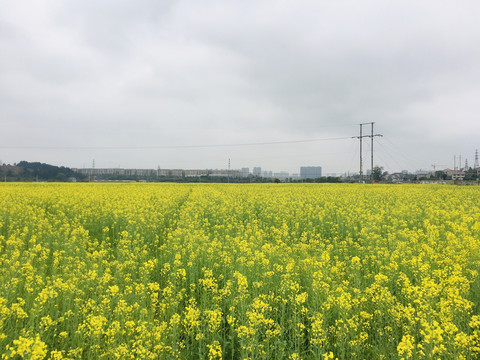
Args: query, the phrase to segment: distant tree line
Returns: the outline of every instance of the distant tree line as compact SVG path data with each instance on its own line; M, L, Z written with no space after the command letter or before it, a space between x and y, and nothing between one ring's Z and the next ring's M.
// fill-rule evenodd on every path
M72 169L61 166L62 167L36 162L32 162L22 161L13 165L4 164L0 166L0 181L58 181L60 182L76 180L83 181L86 177L73 171Z
M328 177L309 178L306 179L292 180L292 182L314 183L338 183L342 182L341 178L340 177L326 176Z

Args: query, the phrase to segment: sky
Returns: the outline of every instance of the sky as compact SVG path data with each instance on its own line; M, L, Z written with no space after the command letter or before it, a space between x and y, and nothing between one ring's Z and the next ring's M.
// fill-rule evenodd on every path
M78 168L95 166L99 168L145 168L226 169L230 158L231 169L259 166L266 170L298 173L300 166L322 166L324 175L359 171L359 124L374 122L374 133L383 135L374 138L374 163L390 172L395 171L454 167L454 155L473 166L475 151L480 145L480 2L431 0L298 1L240 0L223 1L95 0L70 1L50 0L21 1L3 0L0 4L0 161L11 164L24 160ZM366 167L370 166L370 138L364 138L362 156ZM370 125L364 125L364 132L371 133Z

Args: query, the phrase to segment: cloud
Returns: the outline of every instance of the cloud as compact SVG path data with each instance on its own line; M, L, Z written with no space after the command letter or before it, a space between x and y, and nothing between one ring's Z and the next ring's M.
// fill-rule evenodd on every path
M92 146L105 145L204 144L272 141L357 135L359 122L375 121L378 131L398 146L389 149L398 164L412 151L416 160L390 166L410 168L430 166L433 157L448 162L454 152L472 153L478 144L472 135L480 130L477 120L480 71L480 27L475 16L480 8L477 2L467 1L460 6L446 2L322 1L201 1L93 1L71 2L47 0L26 2L4 1L0 18L0 45L7 55L0 58L0 113L9 145L21 144ZM33 153L27 150L4 149L11 162L43 156L40 160L75 166L99 155L108 163L134 167L155 167L158 162L187 167L221 166L229 156L239 159L238 167L256 165L293 171L300 166L318 163L337 172L355 169L356 142L352 140L347 143L317 143L299 146L272 146L194 151L96 153L92 151Z

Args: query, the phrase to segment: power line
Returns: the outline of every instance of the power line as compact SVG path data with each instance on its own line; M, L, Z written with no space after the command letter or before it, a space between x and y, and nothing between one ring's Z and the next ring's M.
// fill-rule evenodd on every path
M415 157L408 153L406 148L398 145L393 142L390 138L386 137L385 140L389 142L392 147L391 148L392 152L394 152L402 157L406 162L408 164L416 163L416 165L414 166L421 167L422 163ZM383 145L386 146L385 142Z
M351 159L348 168L349 170L354 167L355 158L358 156L357 147L353 144L355 146L351 152Z
M380 160L381 162L390 173L393 173L393 169L394 170L390 165L388 161L386 161L384 157L382 156L384 155L377 154L377 156Z
M153 146L0 146L0 149L25 149L48 150L136 150L159 149L168 149L191 148L205 148L228 147L254 146L269 145L291 144L339 140L351 139L353 137L337 137L327 138L307 139L299 140L281 141L261 142L243 143L221 144L207 144L185 145L175 145Z
M380 141L376 142L381 146L384 153L386 155L401 169L404 168L396 159L390 152L384 144ZM383 161L386 165L385 159L384 161L385 158L379 156ZM391 167L387 165L387 166L391 172L392 170L392 168Z

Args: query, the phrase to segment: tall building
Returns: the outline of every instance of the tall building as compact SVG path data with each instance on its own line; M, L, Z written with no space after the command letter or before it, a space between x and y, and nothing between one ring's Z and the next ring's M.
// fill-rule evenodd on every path
M243 168L241 170L242 174L242 178L243 177L245 178L249 176L249 168Z
M300 178L303 179L314 179L318 178L322 176L322 167L320 166L306 166L304 167L300 167Z
M253 175L256 176L260 177L261 175L261 167L254 167L253 170Z

